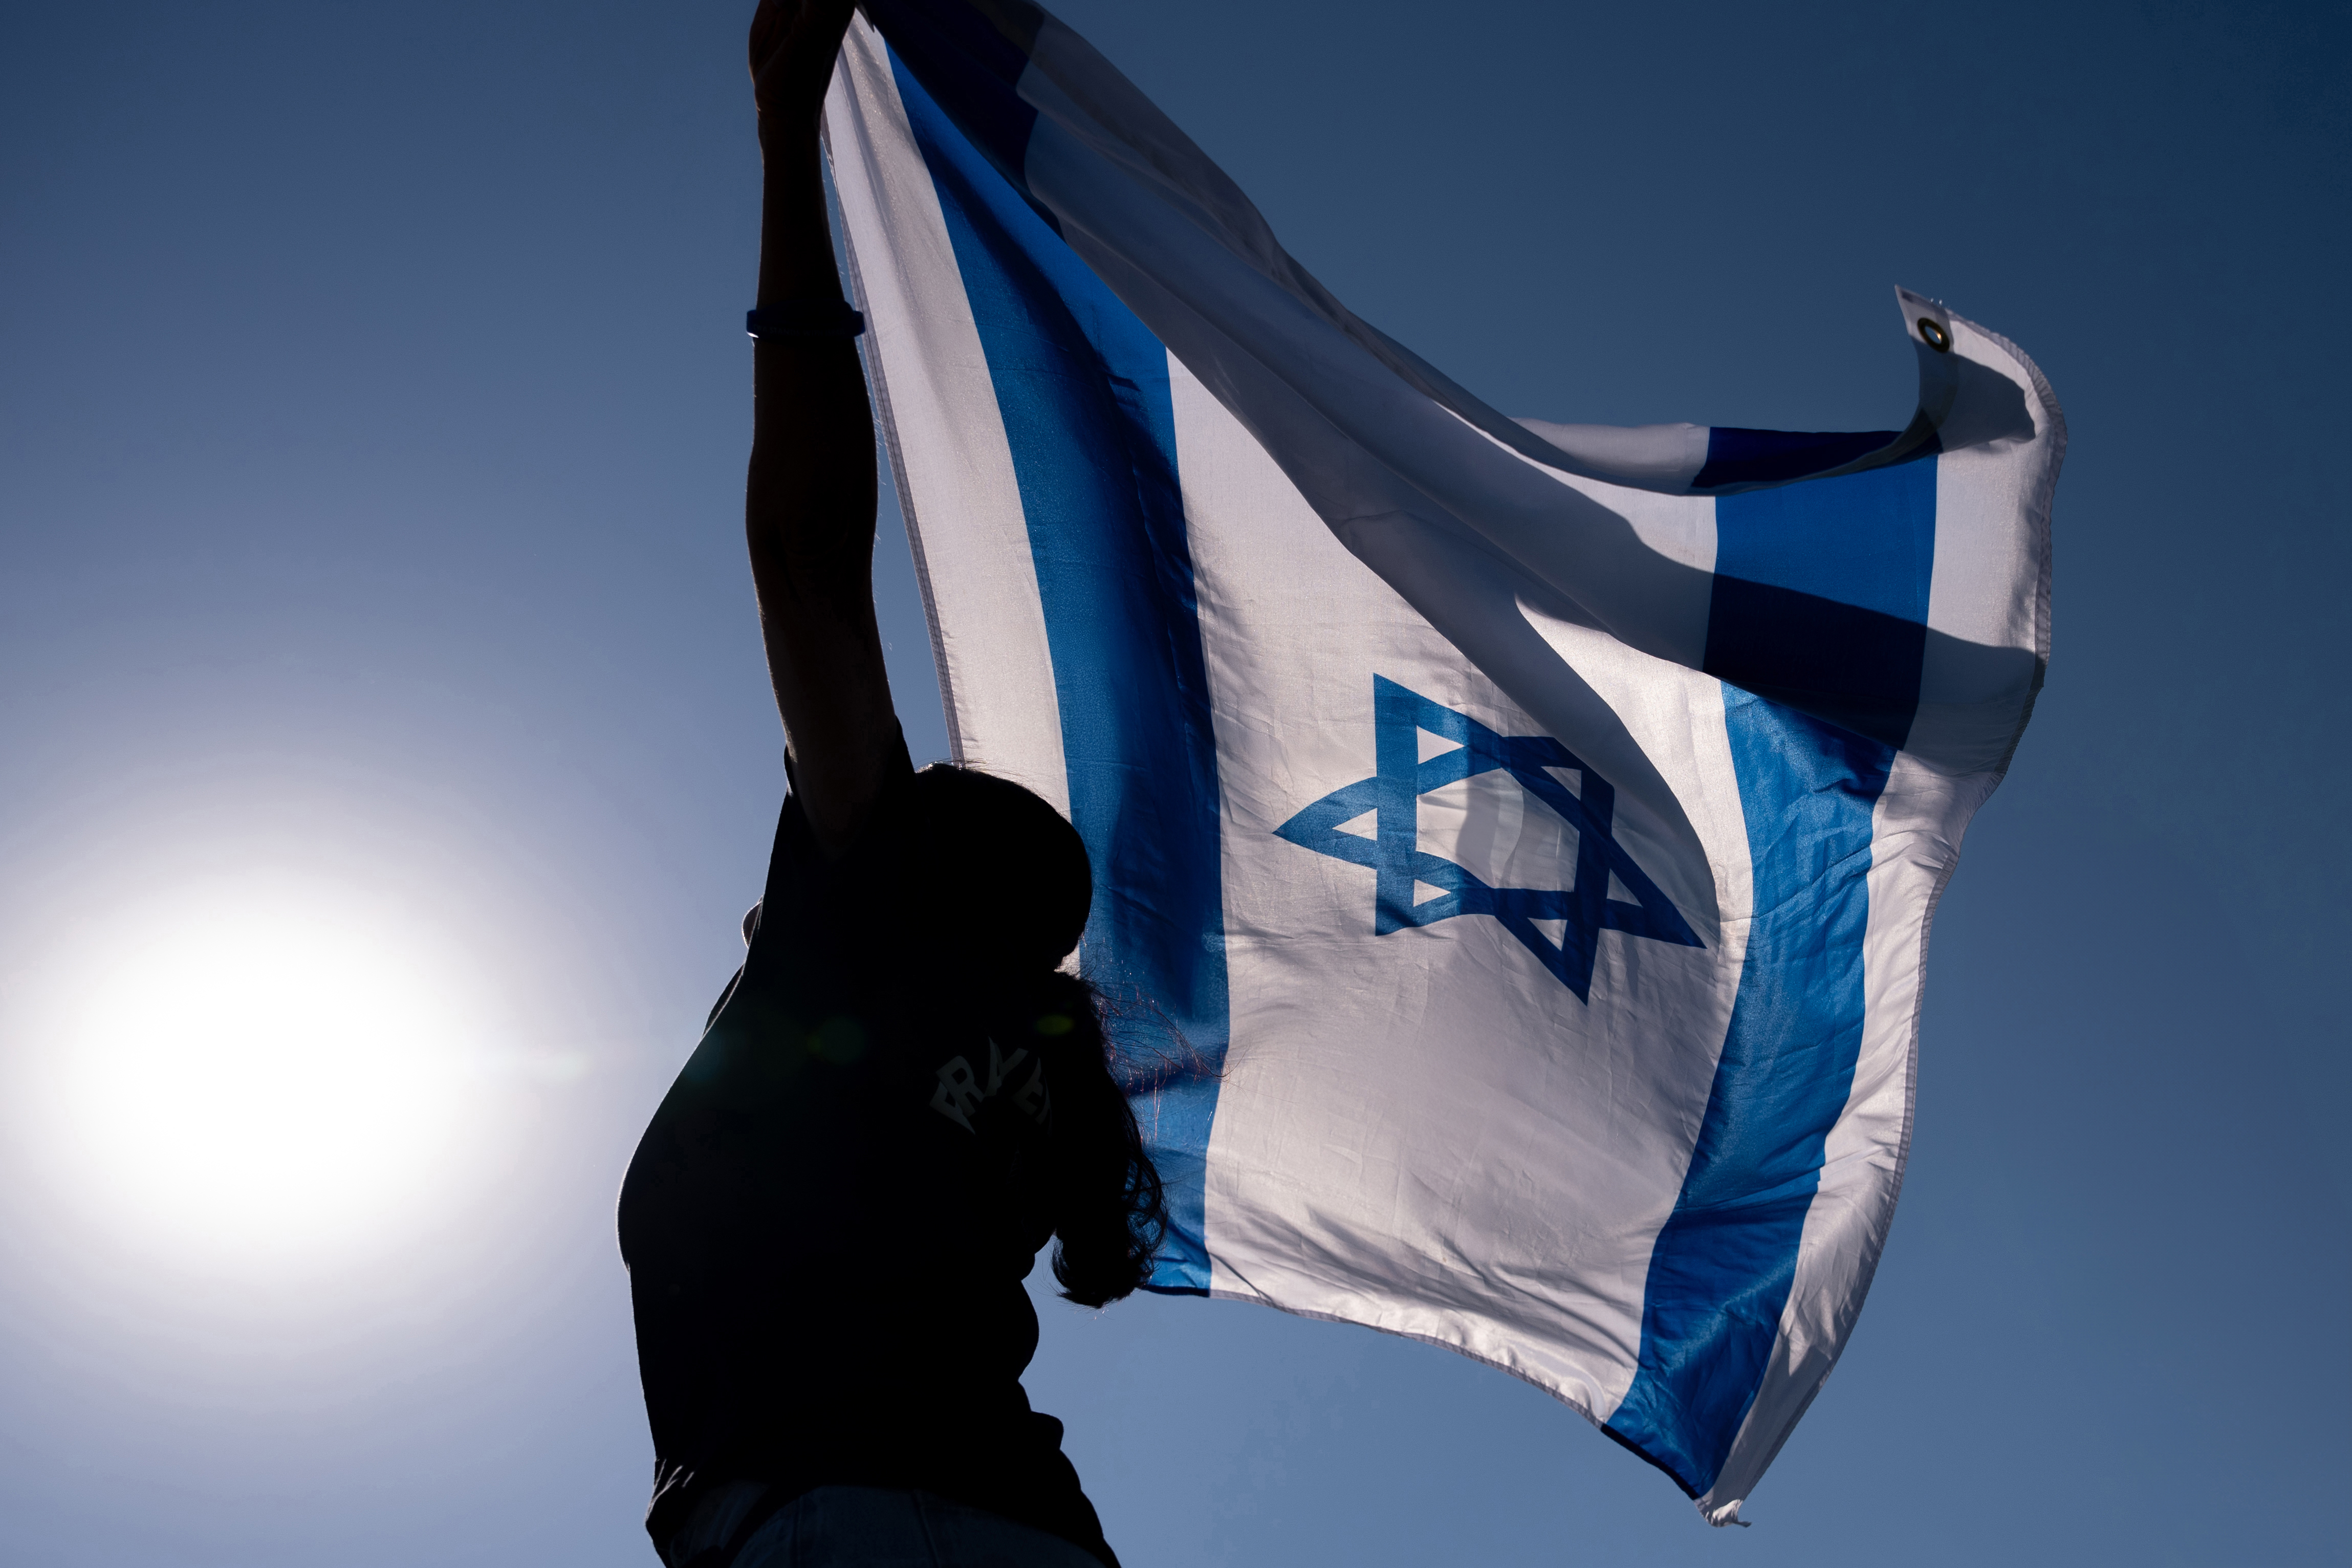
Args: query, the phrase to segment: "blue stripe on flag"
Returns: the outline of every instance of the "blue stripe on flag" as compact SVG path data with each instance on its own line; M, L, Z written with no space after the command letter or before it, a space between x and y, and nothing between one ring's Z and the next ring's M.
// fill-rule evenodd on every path
M1717 498L1717 560L1703 668L1719 679L1896 747L1904 744L1916 710L1933 552L1937 459L1932 456L1884 468Z
M1152 1288L1203 1292L1210 1283L1203 1232L1205 1154L1229 1028L1216 760L1195 593L1177 472L1167 352L958 132L893 53L898 91L936 187L986 357L1013 461L1043 604L1062 725L1073 818L1093 858L1097 891L1083 949L1088 972L1129 1006L1111 1031L1130 1074L1136 1107L1167 1186L1171 1226Z
M1830 1131L1848 1100L1865 1017L1864 953L1874 807L1916 704L1925 630L1908 640L1885 635L1888 624L1924 627L1933 553L1935 462L1926 462L1717 500L1718 583L1708 637L1711 671L1718 646L1770 651L1773 638L1863 630L1815 670L1829 689L1876 694L1871 716L1894 740L1842 727L1726 685L1726 721L1749 844L1754 911L1731 1019L1684 1188L1654 1247L1646 1285L1637 1377L1604 1430L1666 1470L1696 1498L1712 1488L1769 1366ZM1844 605L1867 617L1791 625L1792 610ZM1723 593L1725 578L1775 593Z

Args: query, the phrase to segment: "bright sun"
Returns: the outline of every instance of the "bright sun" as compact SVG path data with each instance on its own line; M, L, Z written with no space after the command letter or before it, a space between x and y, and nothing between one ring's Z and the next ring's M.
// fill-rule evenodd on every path
M394 920L349 909L328 889L245 888L182 896L126 922L102 959L83 967L62 1040L72 1136L95 1183L186 1242L208 1248L304 1248L351 1241L430 1187L447 1162L469 1097L464 998L428 943Z

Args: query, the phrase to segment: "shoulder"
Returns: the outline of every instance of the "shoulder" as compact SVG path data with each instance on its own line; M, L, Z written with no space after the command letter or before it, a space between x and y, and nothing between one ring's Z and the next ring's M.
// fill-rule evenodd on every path
M755 944L757 926L768 918L760 911L779 911L790 905L795 895L835 887L852 887L871 875L877 862L895 860L918 813L912 764L902 733L894 727L887 752L870 795L858 811L845 839L828 846L813 818L798 758L786 753L787 790L780 816L761 905L747 921L746 941Z

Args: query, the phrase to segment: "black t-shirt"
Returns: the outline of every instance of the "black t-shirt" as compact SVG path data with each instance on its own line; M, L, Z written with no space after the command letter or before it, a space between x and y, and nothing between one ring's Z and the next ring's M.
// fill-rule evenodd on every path
M1044 1182L1050 1092L1037 1040L982 1025L942 955L985 894L927 882L925 834L903 745L867 827L837 863L818 853L795 795L787 795L747 960L641 1142L621 1191L619 1239L631 1277L641 1372L658 1466L649 1531L665 1542L710 1485L760 1479L793 1493L824 1483L916 1487L1053 1531L1116 1564L1050 1417L1030 1411L1019 1379L1036 1348L1037 1321L1023 1282L1052 1228Z

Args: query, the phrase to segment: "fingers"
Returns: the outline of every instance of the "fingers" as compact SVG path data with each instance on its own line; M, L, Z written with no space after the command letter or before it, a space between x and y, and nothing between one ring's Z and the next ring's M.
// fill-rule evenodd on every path
M856 8L856 0L760 0L751 26L750 51L752 72L758 78L769 66L796 62L814 63L818 58L829 65Z
M749 41L750 64L751 74L756 81L785 36L797 6L790 0L760 0L751 25Z
M814 110L822 100L845 29L856 6L856 0L761 0L752 21L750 38L750 61L758 105L762 113Z
M828 79L850 20L856 10L856 0L803 0L791 47L795 56L815 72L820 82Z

